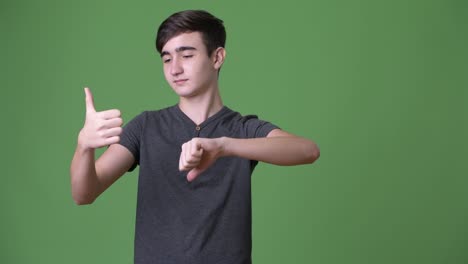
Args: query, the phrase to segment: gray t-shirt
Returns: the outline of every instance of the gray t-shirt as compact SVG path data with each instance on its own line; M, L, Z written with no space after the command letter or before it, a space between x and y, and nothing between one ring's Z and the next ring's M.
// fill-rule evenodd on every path
M135 158L135 163L132 170L139 164L139 176L135 234L134 262L138 264L149 263L177 263L208 264L212 263L237 264L251 263L251 174L258 162L237 157L221 157L209 168L201 174L192 183L186 180L186 172L179 172L179 159L182 144L195 137L210 138L224 137L243 138L265 137L269 132L277 127L271 123L260 120L254 115L243 116L225 106L215 114L198 126L175 105L158 111L146 111L137 116L126 125L122 134L120 144L128 148Z

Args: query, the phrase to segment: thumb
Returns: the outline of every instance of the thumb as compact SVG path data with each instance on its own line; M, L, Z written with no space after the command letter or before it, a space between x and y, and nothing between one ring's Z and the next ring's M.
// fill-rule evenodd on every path
M188 172L187 176L187 180L190 182L191 182L197 177L205 170L203 168L203 170L199 168L194 168Z
M92 112L96 112L94 105L93 96L90 89L87 87L84 88L85 93L86 111L88 113Z

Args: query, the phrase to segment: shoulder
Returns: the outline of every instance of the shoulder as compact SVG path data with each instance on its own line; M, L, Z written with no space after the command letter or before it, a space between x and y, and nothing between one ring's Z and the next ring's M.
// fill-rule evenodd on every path
M230 107L225 106L225 111L224 120L227 120L235 122L244 123L252 119L258 119L258 116L254 114L250 114L244 115L237 111L229 108Z
M259 115L251 113L247 114L241 114L241 113L231 109L227 108L229 112L227 120L228 119L236 123L239 125L249 125L247 124L252 123L261 122L259 123L268 122L259 118Z
M228 127L232 131L237 131L241 132L242 136L240 137L261 137L266 136L269 132L278 127L267 121L260 119L257 114L249 114L243 115L236 111L229 109L229 112L224 119L224 125Z

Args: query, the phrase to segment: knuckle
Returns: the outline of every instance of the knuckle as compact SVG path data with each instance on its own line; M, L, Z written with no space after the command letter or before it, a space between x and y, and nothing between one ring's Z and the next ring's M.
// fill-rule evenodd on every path
M98 129L102 129L104 127L104 123L102 119L96 119L94 122L95 125Z

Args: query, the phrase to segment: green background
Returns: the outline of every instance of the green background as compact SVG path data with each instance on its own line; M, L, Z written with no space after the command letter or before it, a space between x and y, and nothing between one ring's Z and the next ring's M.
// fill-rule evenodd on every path
M468 263L468 198L467 159L468 2L460 0L398 1L229 1L23 1L3 0L0 4L0 43L2 167L0 190L1 219L0 230L0 263L131 263L133 259L133 244L136 198L137 171L124 176L91 206L76 206L70 197L69 168L78 132L84 121L84 85L93 90L97 110L119 108L126 122L144 110L157 109L174 104L177 99L163 78L160 59L153 45L156 30L162 20L174 12L186 9L206 9L224 20L228 33L227 46L228 56L221 74L221 91L226 105L244 114L255 113L290 132L313 139L321 147L321 158L313 165L286 167L260 164L253 176L253 257L254 263Z

